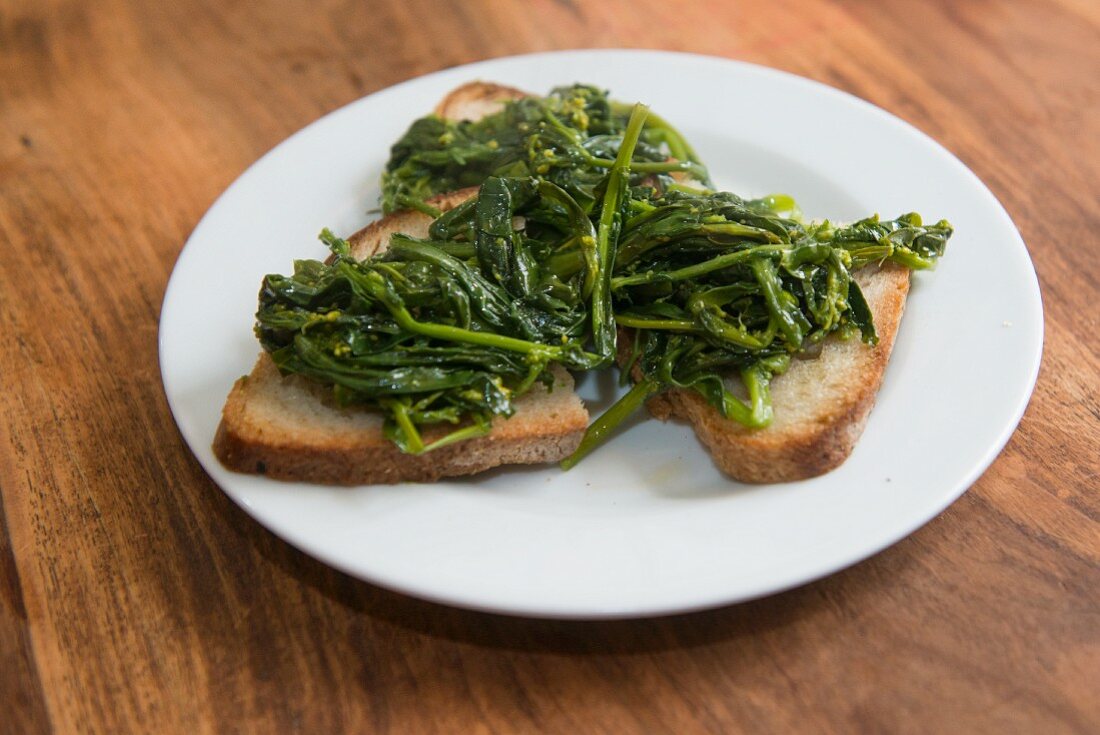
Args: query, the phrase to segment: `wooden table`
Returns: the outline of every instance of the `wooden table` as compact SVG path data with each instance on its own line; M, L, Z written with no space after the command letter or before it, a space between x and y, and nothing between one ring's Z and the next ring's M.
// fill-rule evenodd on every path
M214 0L4 0L0 9L0 732L669 732L1100 732L1100 405L1098 219L1100 143L1100 5L1086 0L884 2L775 0L753 10L747 3L593 2L257 2ZM232 504L199 468L175 428L161 388L157 359L158 310L174 258L205 209L248 164L289 134L337 106L404 79L471 60L536 50L589 46L636 46L691 50L759 62L826 82L869 100L918 126L952 150L992 188L1019 225L1036 263L1046 308L1046 347L1038 388L1021 425L1001 457L960 501L904 542L853 568L807 587L748 604L667 619L588 624L523 620L454 610L390 593L335 572L276 539Z

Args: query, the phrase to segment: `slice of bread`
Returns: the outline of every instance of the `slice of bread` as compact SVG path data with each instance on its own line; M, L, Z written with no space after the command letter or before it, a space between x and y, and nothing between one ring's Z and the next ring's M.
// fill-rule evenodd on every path
M909 269L890 263L877 267L868 267L854 273L871 309L880 342L871 348L856 337L844 341L834 338L826 340L817 358L794 359L788 371L772 380L771 393L774 416L772 424L762 429L750 429L726 419L694 390L673 389L648 400L649 413L660 419L681 418L691 424L702 443L708 448L717 467L738 481L753 483L787 482L819 476L845 462L864 428L882 381L902 316L909 287ZM629 347L621 344L621 355Z
M347 485L424 481L472 474L505 464L531 464L560 461L575 450L588 424L588 413L574 391L573 377L561 367L553 366L554 384L550 391L538 384L516 402L513 417L495 419L490 433L416 456L405 454L382 435L382 416L370 410L339 408L331 399L330 389L298 376L282 376L268 355L264 352L249 375L238 380L230 392L212 448L223 465L234 471L263 474L276 479ZM348 238L352 255L360 260L388 248L390 235L399 232L415 237L427 237L432 218L417 211L399 211L367 226ZM516 90L475 82L454 90L439 106L437 113L455 119L476 119L500 109L504 101L524 94ZM436 196L428 203L445 212L476 194L476 187ZM424 439L429 443L452 427L425 430Z
M513 417L495 419L491 433L437 449L421 455L406 455L382 435L382 415L370 410L338 408L331 400L331 389L299 376L282 376L266 352L259 358L251 374L238 380L230 393L213 446L217 458L230 470L262 474L277 479L348 485L437 480L442 477L469 475L504 464L529 464L559 461L575 449L588 424L588 415L573 389L573 380L567 371L555 365L553 390L537 386L517 401ZM424 430L424 441L431 442L452 427Z

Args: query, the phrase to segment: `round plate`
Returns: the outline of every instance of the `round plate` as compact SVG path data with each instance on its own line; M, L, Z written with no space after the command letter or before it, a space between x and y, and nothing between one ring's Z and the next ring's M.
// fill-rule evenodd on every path
M250 167L211 207L183 249L167 288L160 323L160 360L165 391L181 432L209 475L254 518L293 545L347 573L389 588L447 604L505 613L562 618L630 617L689 611L750 599L802 584L862 560L922 526L966 490L1001 451L1023 413L1037 375L1042 345L1042 312L1037 280L1024 244L1009 217L990 191L954 156L910 125L855 97L789 74L729 60L651 51L576 51L498 59L438 72L373 94L326 116L292 136ZM266 273L290 271L293 258L325 256L316 236L324 225L348 234L372 219L389 145L453 87L480 78L540 93L579 80L609 89L618 101L644 101L687 135L721 186L751 197L779 191L795 195L807 217L846 221L877 212L889 217L918 210L928 222L947 217L957 229L938 270L917 274L877 406L851 458L837 470L814 480L770 486L743 486L720 475L687 426L640 419L567 474L553 465L502 469L459 481L350 488L285 483L225 471L210 449L225 397L235 379L250 370L259 348L251 330L259 282ZM594 415L613 399L615 377L609 374L582 377L580 389Z

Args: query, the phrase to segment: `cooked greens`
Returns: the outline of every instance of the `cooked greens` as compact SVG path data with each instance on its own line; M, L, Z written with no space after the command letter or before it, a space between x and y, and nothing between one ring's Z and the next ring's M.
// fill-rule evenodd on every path
M646 116L641 108L630 118L605 198L607 212L596 225L566 191L546 179L490 177L482 183L478 196L433 221L427 240L396 234L384 254L358 262L349 255L349 244L326 231L321 236L333 253L332 262L298 261L292 276L267 275L261 290L256 330L261 342L282 372L299 374L332 385L338 403L371 405L386 414L384 433L404 451L415 454L489 432L494 415L511 416L515 401L537 381L552 385L551 362L579 371L609 364L615 355L615 328L610 308L610 261L629 158ZM423 438L424 427L446 424L451 429L428 442ZM592 334L595 352L585 351Z
M870 263L893 261L912 268L929 268L942 253L952 228L944 221L925 227L916 213L881 223L876 216L838 229L828 223L808 224L778 214L794 204L784 197L745 201L730 193L692 194L674 192L631 200L632 210L621 233L611 286L617 325L628 335L631 349L621 365L624 377L633 374L635 385L617 404L594 423L576 453L564 464L571 467L649 396L671 387L695 390L727 418L750 427L765 427L773 419L768 390L772 377L786 371L792 356L816 346L834 332L845 338L858 332L864 342L877 343L872 314L851 272ZM740 376L747 400L740 398L726 385L728 376Z
M338 403L371 406L385 415L385 434L405 452L417 453L486 433L494 416L511 416L515 400L537 382L552 385L551 364L577 371L607 367L618 354L623 377L634 380L634 387L591 426L577 452L562 464L568 468L596 446L648 397L672 387L696 391L726 417L752 428L771 422L769 383L797 355L814 349L830 334L876 342L873 317L851 272L886 260L914 269L932 267L953 231L945 220L926 227L916 213L883 222L875 216L846 226L803 222L791 198L780 195L750 201L712 189L706 171L682 135L640 105L622 106L591 86L557 88L546 97L517 100L478 122L451 122L432 116L417 121L394 147L383 177L383 211L414 208L434 216L427 239L395 234L385 253L359 261L349 255L347 243L326 231L321 237L334 253L329 263L298 261L292 276L268 275L261 290L256 331L280 370L331 385ZM478 195L442 215L429 201L434 194L477 185ZM743 389L731 389L729 378L738 376Z
M417 120L391 150L391 157L382 178L384 214L409 207L437 216L439 212L426 201L433 195L479 185L489 177L537 177L555 184L570 194L587 212L593 210L598 188L616 159L632 109L609 100L606 92L584 85L556 88L546 97L528 97L508 103L502 111L475 121L450 121L433 115ZM676 130L652 114L633 151L631 171L634 183L648 176L666 179L673 172L685 172L706 183L708 176L690 146Z

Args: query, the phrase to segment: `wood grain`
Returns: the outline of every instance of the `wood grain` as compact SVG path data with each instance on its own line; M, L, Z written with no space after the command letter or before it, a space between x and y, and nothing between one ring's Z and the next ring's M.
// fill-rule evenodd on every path
M1086 0L886 2L774 0L763 9L734 3L583 2L325 2L0 0L0 707L0 732L772 732L1096 732L1100 727L1100 384L1097 238L1100 227L1100 6ZM926 528L871 560L813 585L752 603L690 616L597 624L540 622L464 612L410 599L350 579L293 550L246 517L210 482L184 446L168 412L157 369L157 318L167 277L186 236L219 193L257 157L307 122L366 93L419 74L478 59L546 48L632 46L690 50L759 62L833 84L886 108L939 139L987 182L1013 216L1032 252L1044 294L1048 334L1038 389L1017 434L973 489Z

